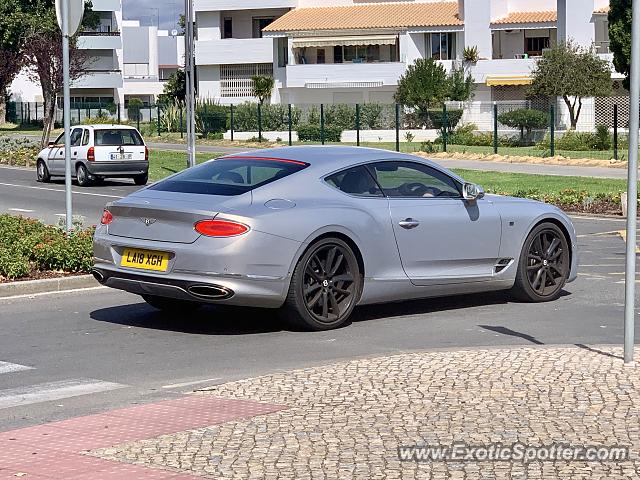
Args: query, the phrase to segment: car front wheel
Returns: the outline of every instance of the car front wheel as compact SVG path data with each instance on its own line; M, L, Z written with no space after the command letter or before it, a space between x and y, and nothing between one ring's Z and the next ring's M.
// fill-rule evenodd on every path
M569 275L570 269L570 254L568 241L563 231L553 223L545 222L534 228L528 236L524 244L518 266L515 284L512 290L513 295L520 300L530 302L543 302L555 300L559 297Z
M295 325L308 330L320 331L341 327L347 323L359 298L362 284L361 272L354 252L348 244L337 238L324 238L313 244L300 259L293 273L287 298L283 310L286 319Z
M50 181L51 177L45 162L42 160L38 160L37 165L37 180L38 182L47 183Z

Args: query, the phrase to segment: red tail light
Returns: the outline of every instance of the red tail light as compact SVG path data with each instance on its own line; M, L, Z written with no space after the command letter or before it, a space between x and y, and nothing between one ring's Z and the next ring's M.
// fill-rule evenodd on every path
M204 220L198 222L194 225L194 229L200 234L211 237L227 237L238 236L246 233L249 231L249 227L243 224L236 222L224 220Z
M149 159L149 151L148 147L145 146L145 161L148 161Z
M109 210L105 209L103 212L101 219L101 224L104 225L109 225L113 220L113 216L111 212Z
M88 150L87 155L87 160L90 161L95 161L95 149L94 147L90 147Z

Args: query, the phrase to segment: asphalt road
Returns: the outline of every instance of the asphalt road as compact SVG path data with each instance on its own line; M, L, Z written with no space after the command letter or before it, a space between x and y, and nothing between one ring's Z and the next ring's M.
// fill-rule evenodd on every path
M578 230L582 264L578 280L567 286L565 294L556 302L544 304L514 304L503 294L481 295L409 302L356 309L354 324L340 330L318 333L291 331L272 311L220 308L208 308L193 316L166 316L147 306L136 296L102 288L82 292L0 300L0 431L136 403L160 400L224 381L358 357L384 355L414 350L472 348L483 346L577 344L583 345L620 344L623 338L624 264L624 243L618 232L624 228L623 220L589 218L574 219Z

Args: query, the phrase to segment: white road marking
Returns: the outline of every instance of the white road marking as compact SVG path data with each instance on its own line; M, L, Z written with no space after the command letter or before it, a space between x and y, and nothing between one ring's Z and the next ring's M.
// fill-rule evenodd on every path
M0 297L0 302L5 300L28 299L59 294L67 294L81 292L87 292L97 290L106 290L109 288L105 286L97 286L93 287L81 288L65 290L46 292L31 294L13 295L15 296Z
M23 213L31 213L35 211L30 209L14 208L9 208L8 211L18 212Z
M33 367L23 365L0 361L0 374L10 373L28 370L32 370Z
M27 185L13 184L8 183L0 182L0 185L3 186L32 189L64 193L64 189L58 189L54 188L31 186ZM112 198L124 198L121 196L102 194L89 192L85 192L71 191L75 195L84 195L101 197Z
M69 380L39 384L16 388L0 390L0 409L3 409L56 400L90 394L104 392L126 387L124 385L110 382L91 380L75 379L77 380Z
M181 388L189 386L201 384L205 383L218 381L222 379L220 378L210 378L212 379L207 379L189 382L180 383L167 385L161 387L161 388L166 389L170 389Z

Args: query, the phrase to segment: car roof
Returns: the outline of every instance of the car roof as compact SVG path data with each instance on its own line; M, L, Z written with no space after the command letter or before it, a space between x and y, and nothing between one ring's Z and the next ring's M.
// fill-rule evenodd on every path
M122 129L126 129L137 130L133 127L128 125L114 124L116 123L112 124L96 124L78 125L74 125L73 128L81 128L104 129L111 129L115 128Z
M226 158L241 157L250 157L295 160L308 163L312 169L327 173L363 163L383 160L416 161L446 172L450 175L460 180L459 176L434 162L422 157L383 149L337 145L335 146L305 146L283 147L257 150L236 154L225 155Z

